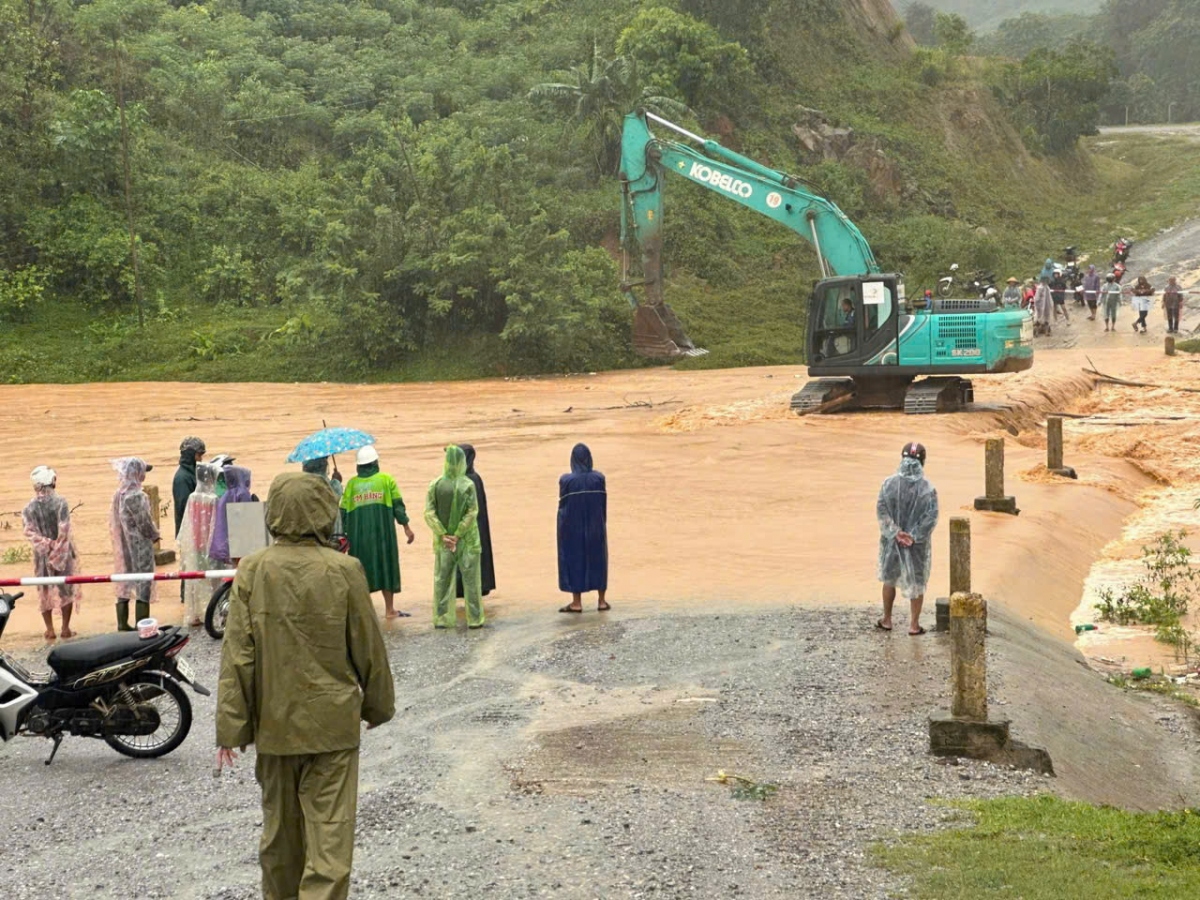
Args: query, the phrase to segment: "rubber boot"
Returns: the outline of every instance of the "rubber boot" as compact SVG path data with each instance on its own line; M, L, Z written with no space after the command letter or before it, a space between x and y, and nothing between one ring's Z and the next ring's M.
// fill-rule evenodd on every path
M150 605L148 601L142 601L138 600L135 605L136 615L136 619L135 623L150 617Z
M116 607L117 630L120 632L126 632L134 630L129 623L129 604L128 600L117 600Z

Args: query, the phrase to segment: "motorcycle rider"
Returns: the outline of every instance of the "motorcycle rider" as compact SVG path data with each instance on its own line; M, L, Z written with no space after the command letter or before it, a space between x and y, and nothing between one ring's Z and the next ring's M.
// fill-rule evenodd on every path
M329 547L338 503L326 484L308 474L293 472L277 476L268 495L267 518L276 543L241 560L232 588L222 656L217 705L217 771L234 761L233 748L257 745L256 777L262 789L263 832L259 851L264 898L347 898L349 893L357 805L360 720L372 728L390 720L395 712L393 679L362 563Z

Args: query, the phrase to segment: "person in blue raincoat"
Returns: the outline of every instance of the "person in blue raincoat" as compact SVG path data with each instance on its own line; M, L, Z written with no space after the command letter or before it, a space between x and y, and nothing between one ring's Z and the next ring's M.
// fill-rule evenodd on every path
M608 570L606 481L603 474L594 470L591 452L587 446L581 443L573 448L571 456L571 472L560 477L557 528L559 581L560 590L572 594L572 602L558 610L565 613L582 613L582 593L598 591L598 612L611 609L606 600Z

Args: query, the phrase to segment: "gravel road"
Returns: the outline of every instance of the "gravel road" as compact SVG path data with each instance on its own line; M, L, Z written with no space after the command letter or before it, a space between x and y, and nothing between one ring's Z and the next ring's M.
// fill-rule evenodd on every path
M436 633L417 626L388 636L399 698L397 720L364 736L354 897L884 898L903 890L903 884L871 864L870 845L897 832L935 829L952 814L926 798L982 797L1047 789L1046 778L975 763L945 765L927 756L926 717L944 704L948 648L942 637L876 633L866 612L793 608L758 614L623 618L619 609L605 616L535 616L497 621L481 632ZM185 746L160 762L125 761L99 742L68 739L51 769L43 766L49 742L22 739L0 748L6 798L1 816L0 896L7 898L249 898L258 896L256 847L260 818L251 753L219 781L212 777L213 700L195 697L196 724ZM727 787L705 781L722 768L779 787L767 802L734 799ZM214 686L220 646L199 634L185 651L203 682Z

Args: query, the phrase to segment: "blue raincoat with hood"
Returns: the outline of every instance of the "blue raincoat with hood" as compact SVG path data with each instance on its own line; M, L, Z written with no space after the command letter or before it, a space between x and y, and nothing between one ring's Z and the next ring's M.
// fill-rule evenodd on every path
M571 472L560 477L557 527L559 582L560 590L571 594L607 589L608 563L606 482L603 474L594 470L592 456L588 447L581 443L574 447L571 456Z

